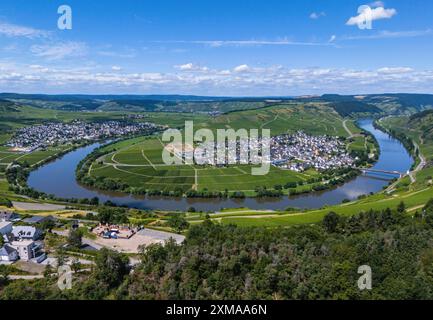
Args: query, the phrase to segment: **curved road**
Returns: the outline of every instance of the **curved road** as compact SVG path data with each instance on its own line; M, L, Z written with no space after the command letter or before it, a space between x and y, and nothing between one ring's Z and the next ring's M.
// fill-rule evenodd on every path
M418 150L418 157L420 158L420 162L416 168L412 171L409 174L411 181L411 183L415 183L416 181L416 173L422 170L426 165L426 158L422 154L419 145L414 141L413 143L415 147L415 150Z

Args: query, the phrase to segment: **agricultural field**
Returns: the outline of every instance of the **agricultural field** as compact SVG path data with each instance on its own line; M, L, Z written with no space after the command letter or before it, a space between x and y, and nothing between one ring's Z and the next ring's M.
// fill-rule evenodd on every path
M271 167L270 173L264 176L251 176L251 166L245 165L240 165L221 168L206 166L189 165L171 166L164 164L162 160L163 144L158 138L149 139L139 138L130 141L131 145L128 146L126 140L110 146L119 150L109 154L92 165L89 170L89 175L94 178L103 177L118 179L132 187L146 187L150 189L157 189L168 191L179 189L186 191L192 189L200 191L204 190L213 191L227 191L232 192L241 191L247 194L253 194L256 187L266 186L271 189L276 185L283 185L289 182L305 182L309 179L319 175L316 171L310 170L304 173L298 173Z
M343 123L343 119L331 108L319 103L302 104L298 103L288 103L274 106L272 106L260 109L229 113L197 123L197 128L222 129L237 129L241 128L250 129L254 128L259 129L271 129L271 135L276 135L284 133L292 133L301 130L312 135L325 135L347 137L348 133L344 128ZM360 132L358 128L356 132Z
M31 166L37 165L41 162L43 162L51 158L55 158L57 154L61 153L70 149L72 149L73 145L60 145L46 148L43 150L36 150L32 152L18 152L12 151L4 147L0 150L0 166L7 166L15 161L17 162L24 163L24 162Z
M78 112L50 109L43 109L26 105L15 105L6 109L2 108L2 103L0 99L0 146L3 142L4 133L11 133L15 130L26 126L39 125L48 122L70 122L76 119L86 121L98 121L121 120L130 116L139 118L135 121L148 122L152 122L156 124L166 125L172 127L178 127L183 126L185 120L189 120L196 119L200 121L207 118L207 115L196 115L189 113L178 113L172 112L168 113L160 112L142 112L120 111L100 112L94 111Z

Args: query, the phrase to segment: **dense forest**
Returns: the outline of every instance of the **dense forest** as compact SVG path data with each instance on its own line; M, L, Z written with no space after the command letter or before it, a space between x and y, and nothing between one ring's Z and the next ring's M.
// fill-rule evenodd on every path
M95 265L91 272L75 275L72 290L61 291L56 287L57 278L46 271L46 278L29 281L8 281L5 274L0 275L0 299L429 299L433 298L433 199L412 217L406 212L404 203L400 204L397 210L392 210L362 212L350 217L344 217L331 212L327 214L321 224L272 229L260 228L242 228L231 225L220 225L207 220L202 224L191 227L183 244L177 246L173 241L163 245L152 245L142 249L140 256L141 262L130 271L127 256L104 249L96 256ZM360 265L370 265L374 281L372 290L359 291L357 281L360 276L357 272Z
M373 105L357 101L343 101L339 102L335 102L331 103L331 107L338 113L343 117L347 117L353 115L353 114L364 113L377 114L382 112L382 110L377 107Z

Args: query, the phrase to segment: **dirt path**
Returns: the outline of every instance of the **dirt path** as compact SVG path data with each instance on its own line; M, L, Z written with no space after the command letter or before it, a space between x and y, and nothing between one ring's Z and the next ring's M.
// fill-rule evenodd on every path
M66 207L64 205L60 205L45 203L34 203L18 202L12 201L13 205L15 209L19 210L28 211L55 211L64 210Z
M152 166L154 170L157 170L155 166L148 158L145 154L143 149L142 148L141 152L144 159Z
M197 191L198 189L198 171L199 170L195 169L194 170L195 176L194 174L195 180L194 185L192 187L193 190Z

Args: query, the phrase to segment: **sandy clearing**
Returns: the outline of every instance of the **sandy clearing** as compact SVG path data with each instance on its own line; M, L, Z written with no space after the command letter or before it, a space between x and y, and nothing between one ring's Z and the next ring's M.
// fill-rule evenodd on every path
M171 238L173 238L177 243L181 243L184 239L184 236L176 234L165 232L148 229L143 229L129 239L104 239L99 237L92 241L99 245L110 248L117 251L125 253L137 253L141 245L147 246L151 244L162 243Z
M18 202L12 201L13 205L16 210L29 211L54 211L65 210L66 207L63 205L59 205L44 203L36 203Z

